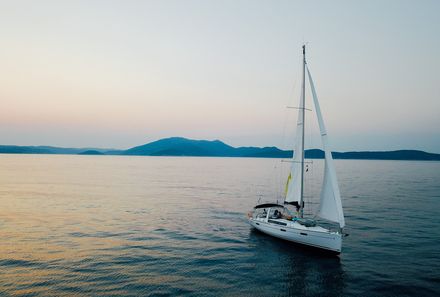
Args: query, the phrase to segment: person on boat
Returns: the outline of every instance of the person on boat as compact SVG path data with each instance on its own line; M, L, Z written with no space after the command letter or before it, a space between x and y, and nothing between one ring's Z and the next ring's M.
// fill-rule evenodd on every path
M274 218L277 219L281 218L281 212L279 210L275 210L274 213Z

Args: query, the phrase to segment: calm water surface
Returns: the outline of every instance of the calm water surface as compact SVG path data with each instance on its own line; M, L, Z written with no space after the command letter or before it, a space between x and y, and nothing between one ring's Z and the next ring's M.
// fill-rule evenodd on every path
M265 199L279 195L284 182L278 160L266 159L87 156L40 155L0 155L0 295L5 296L110 296L114 295L141 296L167 296L171 295L208 296L440 296L440 162L372 161L337 160L336 164L346 217L348 237L344 239L341 257L329 257L267 236L251 229L246 220L246 214L260 197Z

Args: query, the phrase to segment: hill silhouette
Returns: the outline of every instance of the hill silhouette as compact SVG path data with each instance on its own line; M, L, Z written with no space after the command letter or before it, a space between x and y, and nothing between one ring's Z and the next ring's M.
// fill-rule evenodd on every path
M208 141L206 140L193 140L180 137L171 137L152 142L144 145L135 147L122 152L123 155L139 155L162 156L206 156L229 157L287 157L293 153L287 151L283 151L275 147L266 147L262 148L254 147L243 147L235 148L226 144L219 140Z
M152 156L191 156L214 157L245 157L268 158L290 158L293 154L293 150L282 150L276 147L233 147L219 140L194 140L181 137L171 137L162 139L125 150L118 150L91 148L63 148L48 146L28 146L0 145L0 153L20 154L69 154L92 155L121 155ZM430 153L418 150L398 150L394 151L365 151L343 152L333 152L332 154L335 159L353 159L376 160L440 160L440 154ZM312 159L320 159L324 158L324 151L317 149L311 149L305 151L305 157Z
M85 150L87 151L83 151L77 154L81 155L104 155L104 153L96 150Z

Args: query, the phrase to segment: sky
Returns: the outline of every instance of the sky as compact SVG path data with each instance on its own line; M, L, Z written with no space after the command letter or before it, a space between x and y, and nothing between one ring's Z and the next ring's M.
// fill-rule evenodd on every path
M306 42L308 64L314 80L333 151L418 149L440 153L440 74L440 1L259 1L229 0L87 1L0 1L0 144L31 145L47 145L71 147L127 148L166 137L181 136L196 139L219 139L233 146L277 146L283 148L293 147L296 111L285 106L298 106L301 76L301 45ZM316 121L312 112L307 113L311 139L307 146L316 146ZM307 106L314 109L309 100Z

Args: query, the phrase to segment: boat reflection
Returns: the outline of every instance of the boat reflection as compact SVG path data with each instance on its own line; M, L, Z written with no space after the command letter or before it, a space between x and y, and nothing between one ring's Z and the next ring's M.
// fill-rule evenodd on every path
M271 290L274 295L289 296L338 296L343 295L345 284L345 275L340 257L319 250L278 239L260 232L255 229L251 229L249 235L249 242L254 248L255 270L257 274L261 274L261 279L265 278L271 282L262 286L267 290Z

